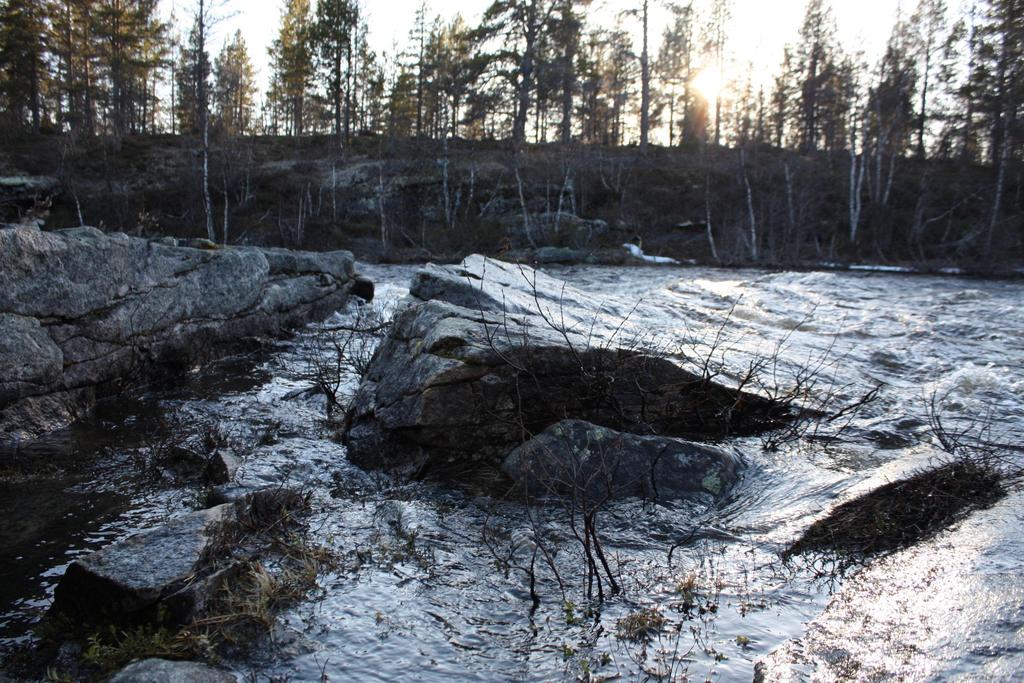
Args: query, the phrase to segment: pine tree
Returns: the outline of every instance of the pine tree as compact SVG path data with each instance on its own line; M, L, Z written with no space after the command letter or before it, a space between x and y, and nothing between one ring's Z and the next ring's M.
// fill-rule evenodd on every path
M40 0L1 0L0 5L0 104L7 115L9 124L16 127L30 126L32 131L38 132L41 128L44 83L48 76L45 61L45 15Z
M793 54L797 91L798 107L795 113L799 144L799 149L805 153L820 148L824 110L837 64L836 24L827 0L810 0Z
M312 30L309 0L285 0L278 37L274 40L269 52L277 88L276 94L287 111L287 127L290 134L297 136L303 135L306 116L306 101L314 74L311 34Z
M649 0L642 0L642 49L640 58L641 70L641 108L640 131L640 149L646 151L649 142L651 93L650 92L650 69L648 45L649 17Z
M412 72L414 76L415 116L415 133L418 137L423 134L423 112L427 75L426 52L430 34L430 28L428 24L428 5L424 0L418 5L414 20L414 24L409 36L409 41L413 54Z
M783 60L773 79L769 119L770 139L775 146L781 148L786 144L790 121L795 117L793 108L798 90L796 83L798 76L794 63L792 48L788 45L784 50Z
M975 84L973 90L978 99L977 107L988 125L989 155L996 172L992 203L982 251L987 258L992 255L998 227L1002 216L1004 197L1010 168L1021 148L1021 108L1024 103L1024 0L987 0L980 23L978 55L971 78Z
M937 75L945 80L949 79L950 75L948 67L944 73L935 74L942 69L942 57L949 53L947 8L945 0L919 0L917 7L911 19L911 24L917 27L916 43L914 50L920 76L920 98L917 113L917 153L920 158L926 157L925 136L929 120L933 118L929 109L931 104L932 86L933 78Z
M358 6L351 0L320 0L317 4L316 15L312 30L312 39L315 51L318 57L317 63L333 112L334 135L340 146L343 140L342 136L343 116L349 109L345 104L345 95L351 89L348 85L353 67L353 44L359 16Z
M55 63L55 74L57 97L58 120L61 125L67 125L73 132L91 132L94 128L94 101L92 77L94 70L94 48L91 36L91 12L96 0L52 0L50 7L50 27L48 40Z
M180 51L176 68L177 93L176 118L179 132L196 134L202 132L201 98L207 89L202 87L204 83L208 83L211 73L209 53L200 47L200 28L198 19L195 19L187 41Z
M229 135L237 135L246 134L251 127L256 91L255 73L244 38L240 31L236 31L231 41L224 45L214 64L214 81L213 94L214 108L218 127Z
M720 75L724 73L724 63L726 51L727 33L726 29L731 16L731 2L727 0L712 0L705 32L705 50L711 63ZM714 102L715 122L713 142L716 146L720 144L721 136L722 107L721 90L715 93Z
M872 191L875 201L883 205L887 203L891 186L894 161L909 148L914 128L914 99L917 80L916 63L913 58L909 23L899 19L894 27L885 52L880 63L877 82L869 93L868 110L868 126L865 132L869 143L874 149L875 164ZM884 162L885 156L889 157L888 178Z
M434 87L441 103L442 119L440 127L442 136L457 136L461 109L467 96L468 90L479 74L480 62L473 59L473 44L471 32L459 14L450 23L439 30L433 40L434 46L431 51L433 55Z
M113 133L119 136L139 129L140 111L147 106L145 102L149 90L143 86L161 64L165 53L165 26L157 17L157 0L99 0L90 14L99 75L106 82L103 94L108 120Z
M572 0L561 0L558 4L550 36L554 57L550 70L559 83L561 116L559 124L559 138L562 145L567 144L572 140L574 102L577 90L577 66L576 61L580 45L583 23L583 19L574 7L577 3Z
M484 37L501 41L502 48L491 56L493 60L503 62L509 67L506 72L515 93L512 138L514 146L520 147L526 142L526 127L530 111L531 95L534 91L538 52L545 32L550 26L549 21L556 6L554 0L495 0L485 12L480 30Z
M664 30L655 69L662 86L668 90L667 97L669 112L669 146L673 145L676 138L676 111L679 106L682 110L682 120L687 120L692 103L690 84L694 75L695 48L694 43L694 23L695 15L692 3L685 6L672 6L673 20ZM680 140L685 140L684 136L680 136Z

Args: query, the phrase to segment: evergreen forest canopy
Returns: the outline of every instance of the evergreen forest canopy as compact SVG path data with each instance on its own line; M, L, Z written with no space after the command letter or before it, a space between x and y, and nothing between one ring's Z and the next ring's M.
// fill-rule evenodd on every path
M858 245L869 230L879 257L892 253L877 235L900 232L901 255L924 258L937 226L946 249L985 260L1021 249L1024 58L1024 0L977 0L952 8L943 0L920 0L897 19L878 63L868 63L853 45L843 45L828 0L811 0L769 83L749 69L725 69L733 60L728 29L734 13L730 0L668 3L670 22L656 27L648 19L653 0L630 3L611 27L597 22L588 0L494 0L474 27L460 17L433 17L422 3L405 46L389 55L371 50L361 0L284 0L270 54L271 74L262 93L243 34L235 31L217 53L209 36L228 9L214 0L196 0L187 15L165 22L157 0L0 0L0 106L5 136L27 132L69 134L77 139L172 134L201 140L204 194L208 195L210 145L252 136L330 136L337 151L349 150L357 139L503 141L519 152L530 144L589 145L608 149L635 144L643 153L655 142L690 153L703 176L709 225L713 172L724 172L724 151L736 186L735 211L721 217L719 224L733 223L736 258L765 260L774 231L801 232L827 223L828 239ZM799 175L822 175L807 165L819 165L832 180L826 213L801 209ZM208 232L213 236L213 199L203 198ZM765 207L765 190L781 196L779 207ZM647 48L654 31L661 35L657 52Z

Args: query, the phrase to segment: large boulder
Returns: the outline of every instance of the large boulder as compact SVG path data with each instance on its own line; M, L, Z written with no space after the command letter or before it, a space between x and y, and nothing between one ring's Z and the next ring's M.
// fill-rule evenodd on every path
M663 355L646 351L638 341L641 334L623 321L628 314L611 306L597 310L591 296L531 268L472 256L456 267L427 266L413 277L409 304L396 315L388 335L375 354L347 415L345 437L351 460L364 467L404 468L423 473L425 468L452 474L485 465L497 469L511 450L560 420L575 418L623 432L685 437L751 432L776 424L786 412L766 399L708 381L685 370Z
M356 279L350 252L306 253L275 249L237 248L193 249L85 228L48 232L19 228L0 229L0 439L23 438L64 426L88 408L93 396L114 392L128 382L177 369L214 355L243 338L278 333L290 327L329 315L344 304Z
M503 460L502 469L527 496L566 495L585 501L596 502L611 498L639 497L650 500L665 500L703 495L716 498L737 480L742 462L737 456L720 448L669 438L628 434L578 420L564 420L553 425L515 449Z

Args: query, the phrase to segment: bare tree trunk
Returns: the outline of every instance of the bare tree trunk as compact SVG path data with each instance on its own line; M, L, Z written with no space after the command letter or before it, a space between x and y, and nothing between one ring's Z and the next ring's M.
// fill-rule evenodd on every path
M650 113L650 75L648 45L648 0L643 0L642 10L643 38L643 46L641 56L641 72L642 88L641 97L640 148L642 152L646 152L649 141Z
M380 235L382 251L387 251L387 233L385 207L384 201L385 195L384 170L383 159L379 163L378 194L378 207L380 219Z
M521 177L517 164L515 172L519 197L524 224L524 229L525 235L532 248L536 249L537 245L532 234L530 224L530 218L528 208L525 199Z
M712 256L716 263L720 261L715 242L712 227L712 220L710 198L710 176L709 173L706 177L705 212L706 235Z
M862 205L862 189L865 172L865 159L861 158L859 162L855 148L851 144L850 155L849 208L849 237L851 244L856 244Z
M209 184L209 123L206 78L206 54L205 49L207 25L206 0L199 0L198 29L198 52L196 80L199 112L202 135L202 183L203 205L208 239L212 242L216 241Z
M443 142L443 146L444 156L440 162L442 169L442 184L443 200L445 216L445 224L448 229L452 229L454 225L451 196L449 182L448 136L444 135Z
M919 117L917 129L917 136L918 156L922 159L926 157L925 135L927 112L927 102L929 91L929 79L931 68L931 47L930 44L925 47L925 56L924 63L922 67L922 82Z
M572 132L572 119L576 78L575 58L577 47L576 28L566 28L575 32L566 42L565 49L562 58L562 118L560 124L560 140L563 145L567 145L571 142ZM571 3L565 3L563 7L563 21L567 23L575 20L572 15Z
M894 177L897 154L893 153L890 157L889 170L885 189L882 198L881 206L887 206L891 193Z
M671 148L674 144L674 140L675 118L674 113L676 101L675 88L675 82L673 81L671 88L669 103L669 124L668 128L669 136L669 147Z
M784 171L786 186L787 204L787 208L789 228L791 232L796 230L795 206L793 194L793 187L792 176L789 164L787 161L784 165Z
M741 148L740 155L740 160L743 180L745 188L745 194L748 213L749 229L750 254L752 260L757 261L759 257L758 238L755 214L752 198L752 189L750 184L746 167L744 151Z
M1012 109L1008 108L1003 114L1003 121L996 183L991 214L985 237L985 255L987 259L991 259L994 239L994 233L1000 217L1002 200L1005 189L1006 171L1010 154L1010 131L1009 120Z
M229 239L229 204L230 200L228 192L227 183L225 178L223 225L223 244L227 246Z

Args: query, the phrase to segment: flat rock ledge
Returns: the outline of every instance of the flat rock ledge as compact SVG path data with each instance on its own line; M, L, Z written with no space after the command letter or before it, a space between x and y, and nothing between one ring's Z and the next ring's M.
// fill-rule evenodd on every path
M221 248L206 242L199 248L180 246L172 239L153 241L86 227L49 232L27 227L0 228L0 441L18 441L60 428L88 412L96 399L147 378L176 371L215 356L243 339L280 333L289 328L322 318L344 305L352 290L372 296L372 285L355 274L353 256L348 252L313 253L241 247Z
M697 438L755 432L776 426L787 417L785 409L761 397L704 380L637 342L643 333L625 322L630 309L618 310L611 304L599 308L589 295L543 273L524 266L471 256L457 266L426 266L413 277L408 304L397 313L387 337L377 350L347 415L344 436L350 458L359 466L456 477L483 469L515 475L525 470L507 459L510 452L558 422L575 419L591 426L568 430L580 438L574 447L577 457L591 435L630 451L621 461L652 466L657 453L696 453L690 446L617 435ZM738 469L730 456L716 455L705 459L677 458L684 470L699 461L712 469L689 470L696 483L674 491L706 489L699 484L710 471L723 472L722 490ZM628 476L617 486L624 491L642 491L647 484Z

